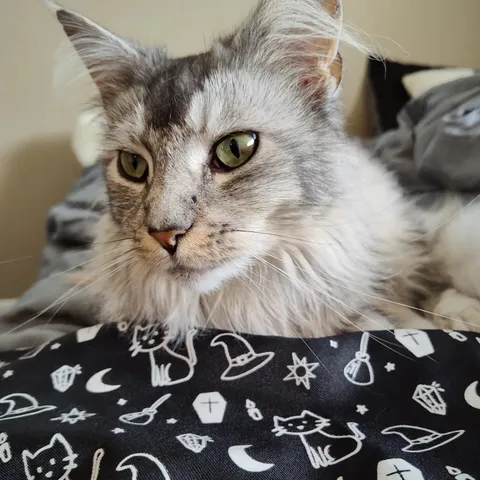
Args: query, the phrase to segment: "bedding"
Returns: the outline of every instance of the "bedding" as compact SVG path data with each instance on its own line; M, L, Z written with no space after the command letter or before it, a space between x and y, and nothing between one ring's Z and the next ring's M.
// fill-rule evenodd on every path
M448 191L460 192L469 199L480 192L480 72L472 76L441 85L412 100L403 108L398 117L398 127L365 144L377 158L398 176L408 195L427 197L444 194ZM0 350L26 346L36 342L49 340L92 323L93 319L86 296L86 291L80 290L64 303L58 301L71 287L66 276L59 273L89 260L88 249L94 238L95 225L106 207L107 201L100 165L93 165L85 170L64 202L52 208L47 220L48 240L44 251L39 280L25 293L11 310L0 318ZM52 303L56 306L45 311Z
M217 479L348 480L472 480L480 478L478 433L480 429L480 338L469 332L401 330L347 335L311 340L238 335L228 332L208 331L187 339L186 346L174 350L155 327L136 327L132 334L125 335L125 324L91 327L27 351L4 353L0 357L4 364L0 371L0 470L2 479L55 480L213 480Z

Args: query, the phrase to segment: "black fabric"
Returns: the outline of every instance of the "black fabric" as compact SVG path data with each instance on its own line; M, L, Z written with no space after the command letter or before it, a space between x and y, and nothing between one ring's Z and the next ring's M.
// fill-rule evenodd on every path
M204 333L178 347L163 342L159 331L137 327L134 333L125 332L125 325L89 328L29 351L4 353L0 378L0 479L11 480L183 480L204 479L441 480L480 478L479 448L480 416L480 338L471 333L407 330L376 332L310 340L247 336L215 331Z
M373 108L373 112L376 123L377 134L393 129L398 128L397 116L402 109L410 100L410 96L402 84L402 78L407 75L419 71L435 68L431 66L399 63L387 60L381 61L369 58L367 74Z

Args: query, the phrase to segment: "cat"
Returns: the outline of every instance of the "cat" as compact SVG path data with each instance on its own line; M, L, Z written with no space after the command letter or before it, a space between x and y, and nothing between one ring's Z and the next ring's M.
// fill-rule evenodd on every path
M153 387L159 387L175 385L188 381L194 375L194 367L197 362L196 354L193 343L194 331L188 332L186 339L187 357L171 348L169 344L170 339L166 336L161 335L157 329L148 326L144 327L137 325L134 329L131 349L133 357L140 353L148 353L151 371L151 383ZM162 357L162 363L158 364L156 360L156 354Z
M278 436L289 435L300 437L312 466L317 469L337 464L357 454L362 449L362 441L366 436L358 430L356 423L346 423L352 433L351 435L333 435L324 430L331 426L329 420L315 414L309 411L303 411L301 415L285 418L274 416L274 423L275 427L272 431Z
M75 462L77 455L73 453L72 447L64 437L60 434L55 434L52 438L49 444L33 453L27 450L23 451L22 456L27 480L69 480L70 474L77 466Z
M339 42L363 47L343 23L340 0L261 0L256 9L234 33L216 41L208 52L181 58L170 58L164 48L144 47L118 36L77 13L48 1L99 90L101 145L99 160L103 164L110 205L100 224L87 276L92 301L100 322L162 322L172 336L181 335L193 328L209 327L265 335L320 337L352 331L391 328L449 328L480 329L480 271L468 260L474 258L480 244L480 229L460 225L464 204L456 196L445 198L442 204L425 209L407 199L395 176L345 135L339 97L342 69ZM478 218L480 206L471 204L472 218ZM467 250L455 248L461 238Z

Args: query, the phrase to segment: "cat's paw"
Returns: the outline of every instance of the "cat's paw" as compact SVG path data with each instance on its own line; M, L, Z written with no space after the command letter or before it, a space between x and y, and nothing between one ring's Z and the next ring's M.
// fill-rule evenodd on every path
M432 310L433 323L440 328L445 329L475 331L480 332L480 301L463 294L454 289L447 289L440 295L436 304Z

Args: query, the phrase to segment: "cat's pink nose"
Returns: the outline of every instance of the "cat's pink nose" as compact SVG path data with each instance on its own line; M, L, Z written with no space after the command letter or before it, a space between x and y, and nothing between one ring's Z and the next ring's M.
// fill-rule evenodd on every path
M178 241L188 232L185 230L179 230L174 229L167 231L163 231L149 230L149 233L169 254L173 255L176 251L178 245Z

